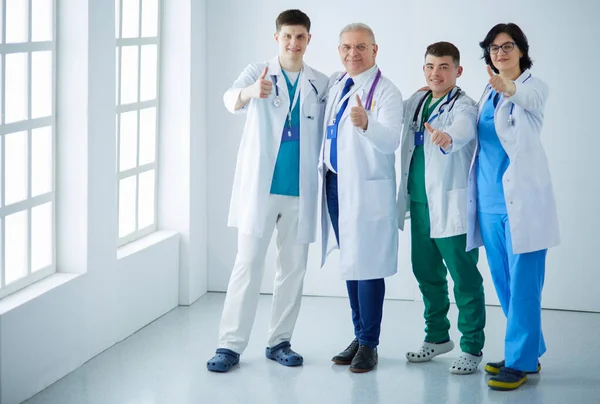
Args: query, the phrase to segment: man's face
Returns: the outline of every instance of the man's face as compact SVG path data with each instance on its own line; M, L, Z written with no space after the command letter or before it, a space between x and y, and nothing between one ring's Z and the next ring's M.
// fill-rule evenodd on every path
M342 62L350 76L355 76L369 69L374 66L376 57L378 50L378 46L374 44L368 32L359 29L358 31L346 32L341 35L340 44L338 48Z
M449 92L456 84L457 78L461 76L463 70L461 66L456 66L451 56L445 56L439 57L431 55L426 55L425 64L423 68L424 73L427 84L434 94L443 95Z
M283 25L279 32L275 33L274 36L279 45L279 57L283 59L294 61L298 61L302 59L307 47L310 42L311 36L304 25Z

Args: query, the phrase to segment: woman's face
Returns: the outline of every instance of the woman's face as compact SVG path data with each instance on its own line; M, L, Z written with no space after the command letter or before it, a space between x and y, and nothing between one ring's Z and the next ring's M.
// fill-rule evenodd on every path
M496 37L489 48L491 61L499 72L507 71L520 70L520 60L522 53L511 36L505 33L499 33Z

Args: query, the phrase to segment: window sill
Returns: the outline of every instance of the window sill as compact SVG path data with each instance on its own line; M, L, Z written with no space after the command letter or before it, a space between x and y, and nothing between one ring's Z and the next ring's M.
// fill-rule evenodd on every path
M0 300L0 316L1 316L29 302L34 300L44 294L83 275L84 274L59 273L55 273L51 275L9 295Z
M117 249L117 261L135 254L172 237L178 237L178 232L172 231L155 231L155 232L122 246Z

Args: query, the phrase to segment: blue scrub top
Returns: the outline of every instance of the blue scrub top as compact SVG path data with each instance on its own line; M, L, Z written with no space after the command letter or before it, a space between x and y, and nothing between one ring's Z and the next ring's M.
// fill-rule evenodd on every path
M299 196L300 157L300 140L281 142L274 170L270 193L274 194L290 196ZM282 71L287 85L290 102L292 104L296 91L299 91L298 84L299 74L293 86L283 69ZM291 125L300 127L300 100L299 98L291 114ZM285 127L290 126L286 115Z
M493 90L484 105L479 119L478 126L479 148L477 162L477 196L478 210L484 213L501 214L507 214L502 179L504 174L510 162L509 158L502 145L495 128L494 119L494 112L500 97L497 91Z

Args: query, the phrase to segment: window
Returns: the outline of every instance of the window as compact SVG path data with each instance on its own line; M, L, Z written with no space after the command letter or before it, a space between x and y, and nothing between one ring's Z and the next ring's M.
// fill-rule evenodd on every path
M55 272L55 200L54 177L55 123L55 93L54 89L55 67L55 0L0 0L0 23L2 27L0 37L0 267L0 298Z
M116 59L116 67L117 141L118 221L119 247L156 230L157 177L156 172L159 95L159 76L160 0L116 0L116 36L117 40Z

